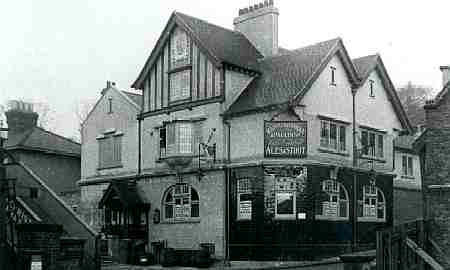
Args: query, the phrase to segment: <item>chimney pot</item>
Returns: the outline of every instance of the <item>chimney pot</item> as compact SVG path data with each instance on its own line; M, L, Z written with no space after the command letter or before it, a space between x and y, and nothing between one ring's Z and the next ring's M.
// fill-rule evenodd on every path
M264 2L264 6L267 7L269 6L268 0L265 0Z
M253 6L250 6L249 8L249 12L252 12L253 10Z
M116 84L114 83L116 82L111 82L111 83L114 88Z
M442 79L443 87L445 87L450 80L450 65L445 65L447 66L440 66L440 69L442 73Z
M243 14L245 14L249 12L249 8L247 6L245 9L244 7Z
M257 10L259 6L257 5L259 4L255 4L254 6L254 10Z
M259 8L263 8L264 6L265 5L261 2L260 4L259 2Z
M269 6L273 6L274 5L274 1L273 0L269 0Z

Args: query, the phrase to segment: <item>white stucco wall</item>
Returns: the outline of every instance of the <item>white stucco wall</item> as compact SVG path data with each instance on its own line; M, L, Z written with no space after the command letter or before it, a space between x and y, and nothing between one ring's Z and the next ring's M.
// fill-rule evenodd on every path
M405 152L399 149L395 149L395 167L394 172L397 176L394 179L394 187L401 187L417 189L421 189L421 172L419 156L415 154ZM409 157L412 157L413 163L413 176L407 176L403 175L402 168L402 158L403 154Z

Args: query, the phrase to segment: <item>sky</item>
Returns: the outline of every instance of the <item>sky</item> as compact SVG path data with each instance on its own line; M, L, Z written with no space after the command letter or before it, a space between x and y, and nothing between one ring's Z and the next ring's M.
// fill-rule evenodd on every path
M162 1L138 0L123 1L107 0L27 0L16 0L3 3L0 12L0 32L2 36L0 43L0 104L5 104L7 100L19 99L40 103L48 103L53 113L49 129L64 136L75 137L77 133L77 120L75 112L78 104L98 99L108 80L114 81L121 90L128 90L144 64L171 14L175 10L200 18L221 26L232 29L233 18L237 16L239 9L261 2L258 0L237 0L217 1L209 0L187 1L166 0ZM380 54L394 84L400 86L410 81L415 84L428 86L438 90L442 84L439 66L450 64L450 37L447 33L448 27L448 1L416 1L390 0L366 1L362 0L330 1L320 0L302 1L275 0L275 6L279 8L279 45L288 49L293 49L341 36L349 54L353 58L376 53Z

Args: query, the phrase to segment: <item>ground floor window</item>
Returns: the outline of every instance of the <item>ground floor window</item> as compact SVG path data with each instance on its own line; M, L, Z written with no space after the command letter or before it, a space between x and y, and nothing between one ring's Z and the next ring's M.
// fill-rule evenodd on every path
M321 191L316 202L316 219L333 220L348 220L349 216L349 203L348 194L343 184L335 180L326 180L321 182Z
M199 217L199 197L197 191L188 184L178 184L171 187L166 191L163 202L164 206L164 219L168 221L175 220L182 220Z
M385 198L383 192L378 188L374 185L364 185L363 188L363 195L362 200L358 200L358 221L385 221L386 217L386 209Z
M251 220L252 212L252 207L251 180L252 179L248 178L237 179L237 190L238 210L237 219L240 220Z

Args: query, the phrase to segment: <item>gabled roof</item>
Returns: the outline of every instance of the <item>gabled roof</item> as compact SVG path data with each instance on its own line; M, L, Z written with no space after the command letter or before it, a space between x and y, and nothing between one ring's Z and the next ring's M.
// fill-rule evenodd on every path
M427 109L434 108L440 105L440 103L446 94L447 94L450 87L450 81L448 82L447 82L439 93L433 99L426 101L426 106L425 104L424 109Z
M383 83L387 93L388 98L392 105L396 114L400 121L404 129L406 129L409 133L413 133L412 126L408 117L403 107L399 98L396 90L389 76L381 58L379 54L375 54L353 59L354 66L357 71L360 78L359 86L363 85L373 70L377 71Z
M142 89L142 85L145 77L152 66L170 35L168 35L175 25L181 27L190 37L195 43L210 59L217 67L224 63L255 71L257 71L258 65L257 60L263 57L261 53L241 33L218 26L197 18L178 12L173 12L165 28L161 34L154 48L137 78L131 87L138 89Z
M103 208L108 201L112 196L117 195L122 203L125 207L130 208L134 207L138 205L148 205L144 201L139 194L137 190L137 186L136 182L132 181L122 181L118 182L112 182L107 189L104 194L99 203L99 208Z
M394 140L394 147L408 150L413 150L413 145L415 141L417 138L417 136L413 135L404 135L402 136L397 136Z
M356 72L347 54L340 38L336 38L327 41L290 51L283 49L282 54L276 56L265 58L259 62L259 68L261 75L252 82L225 114L230 116L238 113L250 111L274 105L279 105L291 102L295 99L298 103L304 95L332 57L339 52L350 78L353 83L357 82Z
M371 55L365 56L358 58L352 60L359 77L361 82L365 82L366 80L377 63L377 58L380 56L377 54L375 55Z
M49 131L43 129L39 127L34 127L22 133L16 134L12 134L8 139L6 143L6 149L21 149L53 153L74 156L79 157L81 154L81 148L80 144L76 142L64 137Z
M143 98L141 94L133 93L125 91L120 91L124 94L130 99L139 107L141 108L142 104Z

